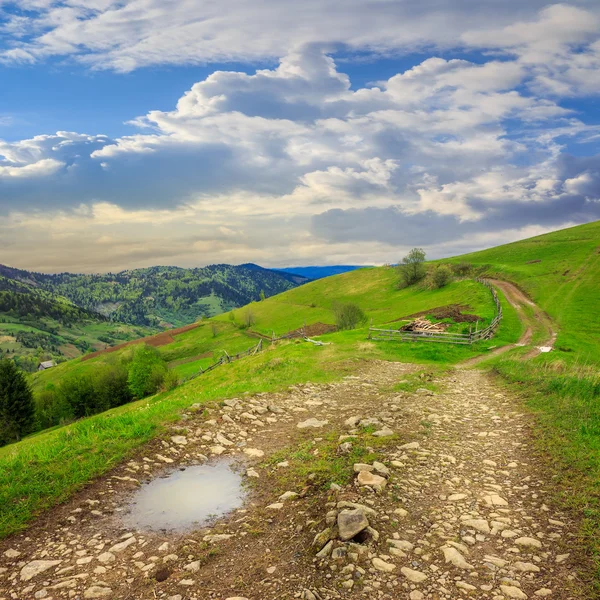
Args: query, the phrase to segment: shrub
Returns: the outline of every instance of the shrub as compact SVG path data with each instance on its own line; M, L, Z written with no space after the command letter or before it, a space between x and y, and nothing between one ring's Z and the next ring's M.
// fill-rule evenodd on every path
M156 393L160 387L167 372L167 368L157 349L144 344L137 348L130 366L128 377L129 388L131 392L135 397L140 398Z
M0 445L19 440L25 434L31 430L34 420L34 413L35 409L32 392L23 373L17 367L13 361L8 359L1 359L0 364Z
M362 325L367 321L367 317L363 310L356 304L352 303L334 303L333 307L335 322L338 330L346 330L355 329L357 326Z
M34 429L37 431L68 422L74 418L74 414L71 406L64 396L60 394L54 389L47 389L35 395L35 425Z
M471 263L461 262L462 263L452 264L451 268L454 274L461 277L465 277L469 275L473 270L473 266Z
M416 283L424 278L427 272L425 266L425 258L426 256L424 250L420 248L413 248L402 260L402 261L398 266L400 276L399 287L407 287Z
M80 418L92 415L107 410L110 406L105 403L105 398L100 398L95 388L93 379L89 376L71 376L63 381L60 386L58 392L61 402L67 403L71 408L74 418Z
M160 387L161 391L169 391L176 388L179 383L179 379L176 372L171 370L168 370L164 377Z
M432 284L434 288L438 289L443 287L450 283L452 279L452 275L450 269L447 267L442 265L437 267L434 271L432 275Z

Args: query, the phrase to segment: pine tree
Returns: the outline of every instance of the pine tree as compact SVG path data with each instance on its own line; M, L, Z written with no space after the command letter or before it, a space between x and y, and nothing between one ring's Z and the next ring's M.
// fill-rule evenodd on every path
M0 359L0 445L19 440L25 434L29 432L33 423L35 408L32 392L23 373L18 369L13 361L8 359Z

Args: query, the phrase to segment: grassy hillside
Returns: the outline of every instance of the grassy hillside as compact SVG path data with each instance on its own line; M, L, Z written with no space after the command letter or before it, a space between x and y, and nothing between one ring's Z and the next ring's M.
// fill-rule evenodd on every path
M467 262L481 267L487 274L516 283L558 323L557 349L563 353L563 358L569 359L568 353L582 361L600 362L598 347L600 336L600 320L597 315L600 304L600 221L547 234L443 261L442 262Z
M52 359L59 361L77 357L91 350L95 350L153 333L155 329L134 326L111 322L101 315L77 306L67 299L32 287L28 284L0 277L0 356L9 356L24 370L34 370L40 361Z
M138 446L161 433L163 425L178 418L180 411L195 403L231 397L247 392L276 390L307 381L328 382L352 372L357 361L376 359L416 362L444 367L486 351L491 347L516 341L523 330L516 313L501 297L505 317L495 339L469 347L422 343L368 342L367 325L355 330L330 333L319 337L329 345L319 347L299 340L267 343L263 353L229 364L189 381L170 391L49 431L43 432L0 450L0 505L10 507L0 515L0 536L23 527L37 511L67 497L86 482L110 468ZM598 223L446 261L470 262L489 274L510 279L525 289L561 324L560 344L572 346L523 362L520 358L521 349L494 362L495 370L509 382L516 382L532 408L539 412L540 442L572 479L578 476L576 508L587 505L590 532L600 532L600 509L592 493L600 484L600 384L585 372L575 370L576 362L586 357L590 347L585 327L577 325L577 313L589 320L598 302L593 295L594 277L597 267ZM470 279L458 280L437 291L419 286L398 290L396 270L389 268L367 268L311 283L202 322L195 328L173 336L173 341L157 349L182 380L217 360L226 351L232 355L256 343L260 335L280 334L314 323L334 323L333 306L336 301L358 303L375 325L388 324L408 315L450 305L461 305L463 311L478 316L483 327L495 314L489 290ZM86 361L78 359L32 377L37 392L70 376L86 373L131 351L127 348ZM559 283L563 300L556 298Z

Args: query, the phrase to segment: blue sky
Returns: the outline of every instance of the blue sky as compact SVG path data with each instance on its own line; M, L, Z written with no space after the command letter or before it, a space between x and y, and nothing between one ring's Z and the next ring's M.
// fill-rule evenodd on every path
M591 0L557 3L540 0L460 0L450 3L433 0L274 0L203 2L188 0L0 0L0 263L43 271L103 271L157 264L200 265L218 262L255 262L269 266L395 262L413 245L423 246L431 257L452 255L600 218L600 4Z

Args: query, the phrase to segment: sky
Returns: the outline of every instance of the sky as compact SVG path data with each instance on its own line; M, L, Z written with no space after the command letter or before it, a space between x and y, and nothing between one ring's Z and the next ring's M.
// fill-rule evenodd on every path
M600 1L591 0L556 3L535 0L243 0L0 0L0 264L44 272L102 272L154 265L202 266L208 264L253 262L270 267L317 264L377 264L397 262L413 246L423 247L431 258L454 255L600 219Z

